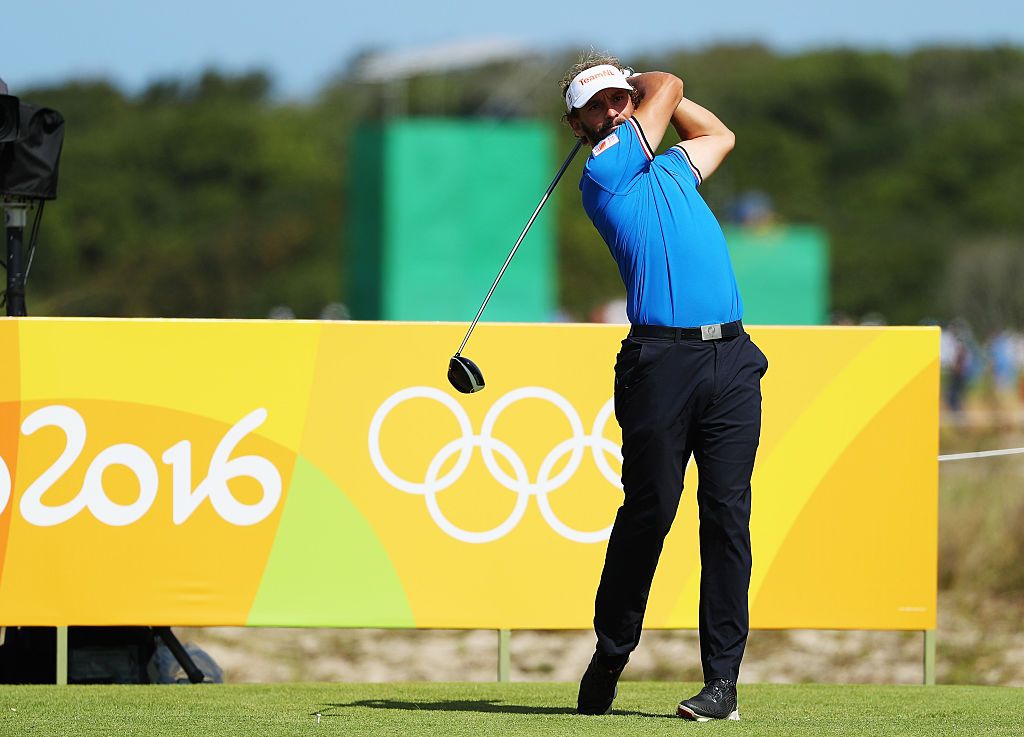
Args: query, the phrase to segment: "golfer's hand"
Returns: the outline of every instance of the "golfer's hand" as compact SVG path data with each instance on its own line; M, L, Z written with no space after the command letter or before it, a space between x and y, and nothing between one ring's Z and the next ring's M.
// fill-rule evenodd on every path
M660 83L657 77L663 75L672 76L662 72L654 71L645 73L635 72L626 79L634 88L637 92L638 104L645 99L650 88ZM682 93L684 84L683 80L679 79L680 89Z

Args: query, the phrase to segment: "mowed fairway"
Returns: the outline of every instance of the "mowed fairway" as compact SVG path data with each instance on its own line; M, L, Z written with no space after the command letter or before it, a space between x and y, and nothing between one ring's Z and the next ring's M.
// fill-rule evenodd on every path
M679 697L693 692L697 684L624 682L612 715L589 718L572 713L577 685L529 683L500 684L454 683L125 686L0 686L0 735L67 737L90 735L205 735L223 737L266 735L343 735L347 736L408 735L451 737L466 735L536 736L541 735L660 735L705 734L811 737L826 735L903 736L976 735L1024 735L1024 689L997 687L923 686L741 685L740 722L690 723L672 716Z

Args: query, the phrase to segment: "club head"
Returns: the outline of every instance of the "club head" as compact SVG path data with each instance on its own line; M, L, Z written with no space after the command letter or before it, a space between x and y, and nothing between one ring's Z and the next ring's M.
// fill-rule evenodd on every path
M455 355L450 360L448 371L448 378L453 387L460 392L466 394L478 392L486 386L481 370L473 361L463 356Z

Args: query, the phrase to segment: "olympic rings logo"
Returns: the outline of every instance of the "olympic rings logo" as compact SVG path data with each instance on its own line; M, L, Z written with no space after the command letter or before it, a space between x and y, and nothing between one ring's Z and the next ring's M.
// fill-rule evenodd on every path
M373 417L368 433L369 451L374 466L387 483L399 491L424 496L429 515L441 530L455 539L469 543L488 543L502 538L515 528L525 514L530 498L535 496L541 514L553 531L572 542L593 543L608 539L612 527L591 531L577 530L565 524L553 511L548 498L550 494L565 485L580 467L586 450L590 448L597 470L615 487L621 489L620 479L608 463L608 454L622 462L620 448L603 436L603 430L613 412L613 400L609 399L597 414L589 434L585 432L581 418L571 403L555 391L542 387L525 387L508 392L496 401L485 416L479 434L475 434L465 411L455 399L441 390L432 387L418 386L401 390L384 401ZM395 474L383 459L380 446L381 429L390 412L402 403L414 399L428 399L442 404L454 414L462 435L443 446L436 454L427 468L423 481L410 481ZM471 531L462 529L446 518L438 502L438 494L456 483L470 463L473 450L478 447L488 470L497 482L517 495L515 506L506 520L489 531ZM494 426L502 412L514 403L529 399L545 400L563 411L570 424L572 435L550 450L532 479L521 457L508 444L493 436ZM502 456L515 474L510 476L497 462L496 455ZM569 459L564 468L552 477L552 471L567 454ZM457 457L451 469L441 476L441 470L456 453Z

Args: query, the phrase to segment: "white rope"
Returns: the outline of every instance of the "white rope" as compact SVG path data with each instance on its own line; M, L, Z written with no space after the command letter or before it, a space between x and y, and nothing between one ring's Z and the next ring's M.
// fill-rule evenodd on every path
M1024 453L1024 448L1012 448L1006 449L943 455L938 456L938 462L959 460L1008 455Z

